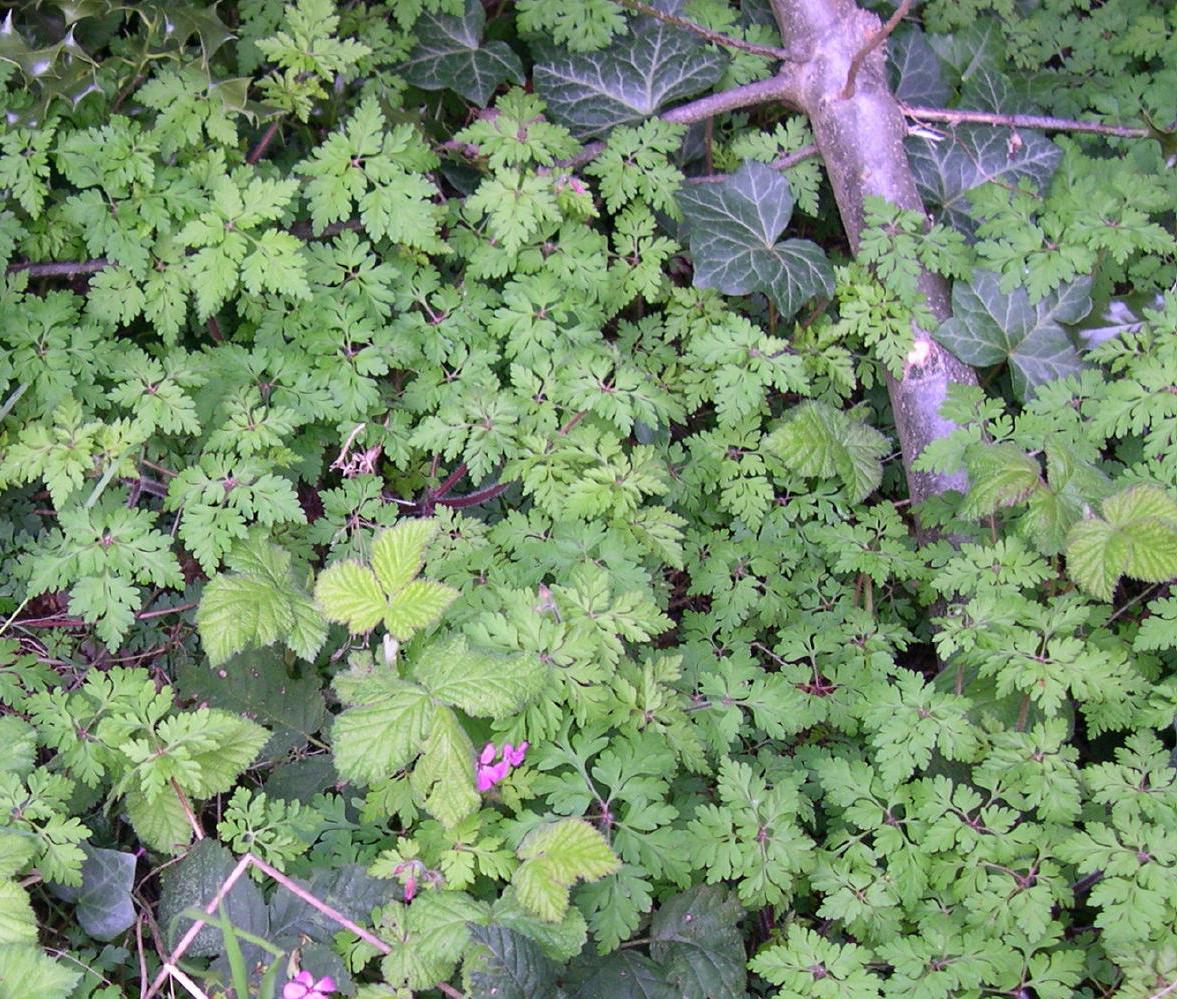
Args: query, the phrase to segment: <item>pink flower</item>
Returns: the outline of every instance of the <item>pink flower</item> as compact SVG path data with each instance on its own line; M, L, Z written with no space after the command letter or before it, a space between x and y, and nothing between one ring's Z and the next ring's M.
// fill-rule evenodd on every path
M303 970L286 982L282 994L283 999L328 999L330 993L334 992L336 987L333 979L329 976L324 976L316 981L309 971Z
M525 741L516 748L509 743L504 744L500 755L493 743L487 743L480 754L476 777L476 787L479 792L485 792L505 778L512 768L522 764L529 744ZM499 762L494 762L496 755L500 756Z

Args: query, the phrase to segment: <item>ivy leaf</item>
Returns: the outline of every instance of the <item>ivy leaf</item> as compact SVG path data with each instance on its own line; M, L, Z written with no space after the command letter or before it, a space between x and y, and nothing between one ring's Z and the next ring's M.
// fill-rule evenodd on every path
M1041 134L1031 131L1019 131L1019 142L1013 143L1011 130L983 125L961 124L951 129L946 137L929 138L914 134L907 137L906 146L919 191L926 205L942 213L946 222L967 233L971 233L975 227L966 195L971 189L989 182L997 182L1015 189L1020 178L1028 178L1042 188L1051 178L1061 159L1061 150Z
M735 996L744 994L746 983L744 942L737 924L745 912L730 889L721 886L700 885L667 900L654 915L651 925L651 956L663 966L680 999L708 999L712 996Z
M458 707L472 715L488 717L503 717L515 712L538 694L546 682L548 670L537 656L505 655L469 649L464 638L459 637L431 645L422 651L413 666L413 674L436 699Z
M65 901L76 904L75 915L82 929L91 936L100 940L112 940L134 923L136 914L131 896L137 859L133 853L91 847L86 843L81 847L87 858L82 866L80 886L54 885L54 893Z
M1103 518L1095 517L1075 523L1068 536L1066 551L1068 568L1073 578L1087 591L1104 600L1110 600L1121 574L1149 582L1163 582L1177 576L1177 502L1156 486L1136 485L1108 498L1102 504Z
M915 27L904 24L889 37L887 44L887 51L889 75L896 98L902 103L912 106L939 107L946 106L953 93L944 78L941 62L922 31Z
M520 903L542 918L555 922L563 918L568 906L570 888L577 880L595 881L618 870L621 864L599 831L582 819L568 818L539 826L528 833L518 847L517 854L523 862L516 872L513 881Z
M1034 387L1051 380L1076 374L1084 367L1067 331L1060 324L1078 322L1090 309L1090 281L1085 279L1063 286L1033 305L1025 288L1016 288L1010 293L1001 291L999 274L978 269L970 282L957 281L953 289L953 318L942 323L934 335L939 342L965 363L976 366L990 366L1009 361L1014 391L1024 400L1033 394Z
M483 46L481 42L485 21L485 12L480 0L468 0L462 16L454 17L426 11L415 22L414 31L418 43L398 71L409 83L426 90L451 89L480 106L485 106L496 88L506 80L523 85L525 78L522 63L518 56L504 41L493 41Z
M891 450L887 438L870 426L823 402L807 402L794 407L783 424L765 440L765 449L778 455L788 468L800 475L822 478L840 478L852 503L859 503L878 487L882 479L882 459Z
M600 135L619 125L636 123L652 116L672 101L702 93L720 80L728 59L692 34L656 19L638 18L627 36L614 42L605 50L594 52L564 52L538 64L534 71L535 86L547 104L552 117L581 137ZM679 7L677 3L662 6Z
M471 925L470 938L476 949L467 960L464 971L467 996L471 999L529 999L536 996L555 994L557 966L543 952L537 943L507 928L493 924L489 926Z
M688 227L690 247L694 262L694 285L703 288L715 287L726 294L737 295L761 292L771 298L783 318L794 315L802 304L817 295L832 296L834 292L834 275L823 250L812 241L793 239L775 242L788 224L795 203L787 178L765 164L749 160L720 184L698 185L681 190L677 196Z

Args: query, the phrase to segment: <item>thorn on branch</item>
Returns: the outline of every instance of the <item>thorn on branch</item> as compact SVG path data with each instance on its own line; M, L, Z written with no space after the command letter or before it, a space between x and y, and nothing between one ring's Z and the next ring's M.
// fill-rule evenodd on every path
M866 57L886 39L895 29L911 8L913 0L902 0L887 22L874 32L863 46L853 57L847 75L847 79L839 98L845 100L854 96L857 75Z

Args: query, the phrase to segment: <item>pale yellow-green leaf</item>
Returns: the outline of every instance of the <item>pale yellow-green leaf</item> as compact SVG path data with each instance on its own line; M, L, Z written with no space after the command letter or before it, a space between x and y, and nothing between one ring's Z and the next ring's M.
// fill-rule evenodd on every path
M488 906L464 893L455 891L430 891L422 894L408 906L398 903L386 906L382 936L390 942L391 951L382 962L381 969L389 984L414 989L428 989L450 976L469 939L468 923L486 923Z
M189 758L197 769L195 776L181 780L185 791L197 798L206 798L229 791L242 773L254 760L270 734L265 728L246 718L221 709L201 709L193 715L203 722L198 729L201 737L214 743L209 749L191 751Z
M0 944L27 943L35 942L37 938L37 922L27 892L12 879L0 880Z
M515 873L512 880L520 905L528 912L547 923L557 923L563 920L569 907L570 884L555 877L550 867L541 861L531 861L523 864Z
M446 609L459 594L457 590L443 584L424 580L412 581L392 597L384 615L384 625L388 632L398 639L407 640L416 632L436 623Z
M520 654L500 654L470 649L463 638L458 637L435 643L422 650L413 665L414 676L439 700L458 706L471 715L499 717L516 711L539 694L547 681L549 670L537 657Z
M13 832L0 831L0 877L10 877L21 871L24 866L37 852L37 844L31 837Z
M138 837L146 845L163 853L180 854L191 841L193 830L182 804L174 792L160 794L151 802L138 788L134 788L125 795L124 802L130 822Z
M65 999L73 990L82 972L73 968L68 968L55 961L34 944L16 943L12 944L0 944L0 999Z
M420 571L423 565L426 548L436 533L437 525L434 519L402 519L389 529L384 531L376 538L372 548L372 567L385 592L391 596L407 586Z
M1068 568L1072 577L1087 591L1104 600L1111 600L1119 578L1124 574L1149 582L1163 582L1177 575L1177 504L1162 490L1154 486L1138 485L1129 488L1103 501L1103 518L1090 518L1075 524L1068 534L1066 550Z
M391 776L405 767L420 753L428 733L435 710L426 691L416 684L390 678L383 680L380 692L368 691L367 703L346 709L335 719L332 735L335 769L345 778L364 784Z
M346 625L353 634L369 632L383 619L388 606L386 598L374 573L369 569L354 562L347 561L330 566L320 574L315 587L315 597L326 618Z
M474 746L455 714L447 708L439 707L436 712L422 756L413 772L411 780L416 794L427 810L447 827L452 827L479 808L480 798L475 788Z
M583 819L566 818L537 827L524 838L516 852L523 862L512 879L522 906L551 923L562 919L567 909L569 888L578 880L595 881L619 869L620 862L598 830Z

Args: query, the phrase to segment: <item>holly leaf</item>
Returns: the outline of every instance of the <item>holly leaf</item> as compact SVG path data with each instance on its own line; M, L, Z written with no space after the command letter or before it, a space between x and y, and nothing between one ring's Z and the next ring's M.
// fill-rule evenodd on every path
M833 296L834 275L823 250L812 241L792 239L776 242L791 218L794 200L787 178L762 162L746 161L739 170L718 184L697 185L683 189L676 195L688 228L690 247L694 263L694 285L703 288L714 288L731 295L763 292L774 302L782 317L792 316L808 300L818 295Z
M619 125L636 123L652 116L673 101L698 94L720 81L728 59L691 33L658 20L642 17L635 19L629 34L612 42L607 49L593 52L563 52L537 64L533 75L536 88L545 101L552 118L582 137L601 135ZM662 6L678 8L678 3Z
M425 90L451 89L480 106L485 106L497 87L506 81L522 84L525 79L522 63L517 54L503 41L493 41L485 45L481 42L485 21L485 12L481 0L467 0L463 15L455 17L427 11L417 19L413 29L418 43L398 71L410 83Z
M1090 280L1086 278L1063 286L1033 305L1025 288L1016 288L1008 293L1001 291L999 274L978 269L970 282L957 281L953 289L953 317L941 324L933 336L964 363L976 366L990 366L1009 361L1014 390L1022 400L1031 396L1035 387L1051 380L1076 374L1083 369L1083 363L1063 323L1077 323L1090 309Z

